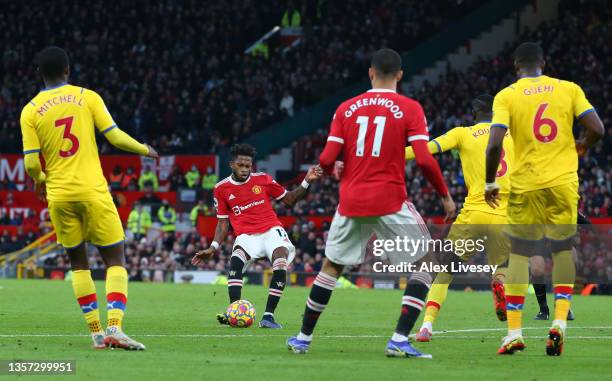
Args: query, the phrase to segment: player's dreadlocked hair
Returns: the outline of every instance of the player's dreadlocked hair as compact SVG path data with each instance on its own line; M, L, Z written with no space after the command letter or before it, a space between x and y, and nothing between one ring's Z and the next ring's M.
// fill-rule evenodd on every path
M481 94L472 100L471 104L474 111L480 113L492 113L493 102L494 98L491 94Z
M257 153L254 147L248 144L236 144L234 145L233 145L230 151L232 158L232 160L234 160L239 156L245 156L253 158L255 157Z
M401 70L402 64L402 60L400 55L394 50L386 48L384 48L375 52L371 60L371 67L377 72L381 75L386 76L390 76L394 75Z
M544 58L544 54L543 50L540 45L534 42L524 42L515 49L514 54L514 60L519 64L528 66L532 66L540 63Z
M39 71L43 78L51 80L57 79L61 77L69 66L69 59L65 50L56 46L50 46L37 53L36 61Z

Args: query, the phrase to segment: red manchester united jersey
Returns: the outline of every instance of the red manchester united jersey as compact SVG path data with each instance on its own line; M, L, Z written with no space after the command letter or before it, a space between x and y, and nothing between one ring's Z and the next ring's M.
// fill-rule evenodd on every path
M277 200L282 199L287 193L286 189L275 181L269 174L255 172L251 174L247 180L241 183L234 180L230 176L217 183L214 189L214 202L217 213L217 218L229 218L231 224L237 235L263 233L273 227L282 225L273 209L270 201L271 197Z
M342 152L344 163L344 169L340 183L339 214L346 216L379 216L394 213L400 210L402 204L407 198L405 179L405 147L411 142L417 140L430 140L422 106L416 101L386 89L373 89L341 104L334 115L328 140L343 144Z

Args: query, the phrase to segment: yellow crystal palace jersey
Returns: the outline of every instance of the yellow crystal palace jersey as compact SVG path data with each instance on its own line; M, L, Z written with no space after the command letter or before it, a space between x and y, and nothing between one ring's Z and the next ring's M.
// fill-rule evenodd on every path
M47 177L46 183L48 201L86 201L100 198L108 194L108 187L101 168L95 136L95 127L104 134L116 126L102 99L96 92L80 87L66 84L43 90L24 107L21 116L21 127L23 138L23 154L41 152L46 164L45 170Z
M493 108L494 114L492 124L508 128L515 146L514 167L511 178L512 191L518 193L540 189L549 188L577 180L578 159L572 130L574 118L580 118L594 110L580 87L574 83L542 75L537 77L524 77L502 90L495 97Z
M514 153L512 140L507 137L504 141L502 156L496 180L500 186L500 206L494 210L485 202L484 195L486 160L485 153L489 138L491 123L484 122L468 127L455 127L443 135L436 138L428 143L429 151L435 154L455 149L458 151L468 193L463 206L464 210L475 210L502 215L506 215L506 209L510 187L509 171L512 167L511 162ZM409 146L406 150L406 159L414 159L414 153Z

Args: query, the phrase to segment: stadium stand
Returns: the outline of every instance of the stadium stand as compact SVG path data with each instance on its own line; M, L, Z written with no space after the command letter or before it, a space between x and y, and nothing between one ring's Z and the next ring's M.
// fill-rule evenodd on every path
M273 45L268 57L245 55L237 46L247 47L255 37L263 34L282 19L282 2L231 1L213 4L203 13L195 1L177 3L169 1L153 8L136 1L121 2L112 12L96 12L101 3L73 15L73 23L64 26L59 41L46 41L44 30L14 27L20 23L7 23L6 19L28 20L29 25L50 25L35 21L42 18L60 20L72 7L48 4L44 10L24 17L29 10L25 3L11 2L0 16L0 43L5 46L0 86L0 152L18 152L20 147L18 122L20 109L39 88L30 54L36 46L52 42L64 45L73 55L73 82L101 90L118 124L134 135L149 141L163 152L212 152L295 112L361 77L370 52L383 44L405 52L444 23L448 23L480 2L464 1L460 7L444 1L401 1L410 5L411 13L386 14L390 0L377 3L376 18L364 22L352 16L367 6L371 13L372 2L358 1L351 12L339 12L339 4L331 1L305 2L300 11L304 34L301 44L285 53L281 47ZM562 0L559 19L523 35L520 40L535 40L547 47L547 73L574 80L583 87L607 126L612 118L611 79L606 69L612 66L611 45L605 42L611 26L611 9L595 1L582 4ZM427 83L419 88L404 87L403 92L424 104L431 136L438 136L454 126L471 124L469 101L476 93L494 93L512 80L511 45L494 58L484 57L464 72L451 70L435 84ZM306 217L332 215L337 204L337 182L328 178L313 186L309 195L290 210L277 203L278 215L298 215L298 220L287 229L298 250L292 271L318 271L322 263L327 224L316 227ZM127 262L132 280L163 281L167 270L192 268L189 261L192 254L210 243L194 229L186 234L166 234L152 241L128 239L126 250ZM607 149L612 141L609 135L580 162L581 211L591 217L612 217L612 154ZM580 253L579 269L585 282L612 283L611 259L597 235L587 230L581 233L584 251ZM422 215L433 216L443 214L434 193L415 166L409 166L411 184L408 192ZM327 126L322 126L319 134L303 138L294 144L295 168L316 161L327 136ZM460 205L466 191L459 162L449 154L437 156L453 195ZM6 229L0 236L0 254L21 249L37 237L33 231L22 228L12 235ZM49 221L39 221L36 215L12 220L1 208L12 202L7 198L0 207L0 225L38 226L43 234L49 229ZM225 270L233 239L230 235L215 258L203 266L207 269ZM133 41L153 33L165 35L153 45L138 44L124 46L128 34ZM170 177L170 189L175 190L185 186L185 174L176 166ZM46 259L46 267L69 268L65 254ZM186 17L198 16L208 21L189 24L197 27L180 28ZM139 178L133 177L116 189L136 189ZM206 38L228 28L232 30L226 39ZM91 268L102 267L101 258L94 252ZM15 183L0 183L0 190L15 190ZM149 14L145 19L135 19L135 10ZM180 209L183 219L187 222L189 209ZM123 176L128 168L117 169ZM252 269L262 270L263 262ZM101 152L112 152L106 145ZM387 41L383 35L395 37Z

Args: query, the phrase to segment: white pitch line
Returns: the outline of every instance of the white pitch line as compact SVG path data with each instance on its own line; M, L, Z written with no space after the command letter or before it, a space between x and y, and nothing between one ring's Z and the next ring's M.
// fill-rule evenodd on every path
M132 334L136 337L166 337L189 338L229 338L252 337L287 337L287 334ZM454 333L458 333L506 331L506 328L480 328L478 329L468 329L452 330L434 331L434 336L442 338L493 338L493 336L480 336L476 335L470 336L465 336L451 335ZM0 334L0 337L11 337L15 338L24 337L87 337L87 334ZM318 338L341 339L381 338L385 338L389 335L314 335ZM574 336L570 333L569 337L576 339L612 339L612 336ZM574 330L589 329L608 329L612 330L612 326L607 326L585 327L570 327L570 332ZM545 330L545 327L524 327L523 330ZM528 337L539 337L537 336L525 336ZM413 333L410 337L414 337Z

